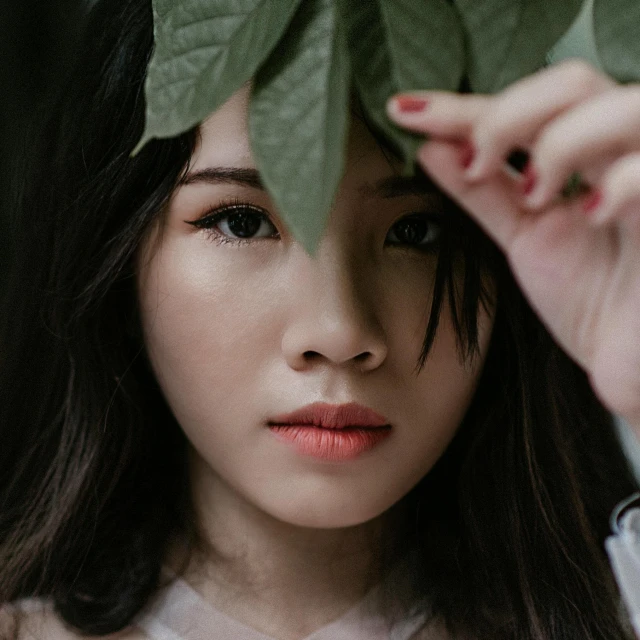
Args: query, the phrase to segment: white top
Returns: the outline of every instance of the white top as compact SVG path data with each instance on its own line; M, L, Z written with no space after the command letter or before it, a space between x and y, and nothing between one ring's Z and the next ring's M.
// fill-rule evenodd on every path
M136 621L136 625L140 628L153 640L276 640L234 619L211 606L184 580L177 578L167 587L163 589ZM370 605L377 592L376 587L359 603L338 619L307 636L304 640L411 640L423 625L425 618L419 615L398 622L391 626L380 614L371 613ZM447 640L440 628L433 627L433 631L421 635L420 640Z
M167 586L160 589L133 622L133 627L140 630L151 640L277 640L235 619L214 607L183 579L167 569L162 571L169 580ZM416 614L390 622L380 613L376 605L392 585L394 593L409 593L408 563L416 560L408 555L391 569L384 580L368 592L364 598L339 618L308 635L302 640L450 640L439 621L428 621L428 614ZM31 598L15 602L14 606L26 613L46 613L48 617L54 615L51 601ZM32 637L50 637L49 632L43 636L37 635Z
M151 640L277 640L235 619L212 606L192 587L184 580L166 569L164 573L172 580L167 587L161 589L153 600L141 613L135 621L136 626L144 631ZM415 593L411 591L409 567L418 559L411 553L407 553L404 558L395 564L380 583L370 590L362 600L337 619L308 635L305 640L449 640L439 622L431 621L426 625L428 618L424 612L390 622L381 614L377 605L393 586L392 593Z

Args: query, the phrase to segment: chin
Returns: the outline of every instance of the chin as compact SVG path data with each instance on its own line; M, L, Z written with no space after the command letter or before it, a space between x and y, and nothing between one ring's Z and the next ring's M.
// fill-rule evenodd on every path
M285 505L276 505L280 508L269 509L271 515L281 521L294 526L319 529L336 529L354 527L364 524L380 516L393 505L385 503L385 504L368 505L359 500L353 504L343 503L338 505L334 504L328 504L324 501L317 501L305 500L300 506L289 503Z

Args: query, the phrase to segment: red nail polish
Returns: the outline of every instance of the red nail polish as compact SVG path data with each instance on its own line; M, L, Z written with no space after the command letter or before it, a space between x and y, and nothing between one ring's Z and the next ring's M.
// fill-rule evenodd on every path
M529 195L534 189L537 183L538 179L537 173L533 167L530 161L525 167L522 174L523 180L521 184L521 188L524 195Z
M429 101L423 98L418 98L407 96L400 96L396 98L399 111L405 113L418 113L424 110L427 106Z
M465 141L462 145L460 149L460 163L463 169L466 169L470 167L476 155L476 151L474 145L469 141Z
M587 196L583 203L583 210L585 214L590 214L594 212L598 207L602 201L603 197L602 193L599 189L595 189Z

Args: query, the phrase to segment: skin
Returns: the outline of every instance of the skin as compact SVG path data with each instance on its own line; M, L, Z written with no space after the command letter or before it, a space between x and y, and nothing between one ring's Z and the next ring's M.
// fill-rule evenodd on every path
M401 517L401 499L430 469L450 443L472 398L484 358L465 364L458 359L454 333L446 307L431 355L419 375L414 374L428 320L437 257L394 239L394 224L409 213L437 210L441 200L437 193L389 198L361 194L364 186L398 173L360 120L351 121L347 168L316 257L310 257L288 232L266 192L245 185L195 182L178 187L162 220L150 233L139 253L138 286L145 340L152 366L172 410L192 446L190 462L194 500L204 536L216 551L192 562L186 577L207 599L236 618L274 637L294 640L333 620L360 599L371 585L367 571L377 552L382 534ZM335 463L306 458L275 438L265 425L269 418L319 400L337 404L356 401L386 416L393 426L391 435L376 448L354 461ZM254 167L247 130L248 87L244 87L204 123L189 175L210 167ZM257 237L242 245L218 242L221 237L189 224L230 197L261 208L275 225L264 223ZM480 320L480 353L486 353L493 319L483 311ZM236 599L224 598L230 588L241 585ZM216 233L234 235L223 223Z
M581 60L570 60L525 78L496 95L461 95L443 92L412 92L411 96L428 99L428 108L401 114L397 100L388 104L388 114L398 124L431 137L418 153L419 162L432 178L476 219L507 255L514 274L534 309L567 353L583 366L602 403L632 426L640 438L640 261L640 84L621 85ZM523 194L524 180L511 178L503 170L506 156L516 147L527 149L531 157L530 174L536 177L534 188ZM557 198L563 184L574 171L579 171L592 188L587 195L568 201ZM460 161L461 150L475 148L475 159L465 170ZM600 202L595 208L587 206L594 193L599 194Z

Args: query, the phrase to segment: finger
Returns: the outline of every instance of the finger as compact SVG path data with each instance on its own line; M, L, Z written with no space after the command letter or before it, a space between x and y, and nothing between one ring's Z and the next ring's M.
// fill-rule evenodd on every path
M432 139L418 150L417 160L430 177L464 209L469 213L495 242L505 251L510 247L520 225L524 210L518 206L510 177L499 175L481 183L473 184L465 180L460 160L465 151L464 143L436 139Z
M593 298L589 295L581 295L579 289L584 289L586 283L597 281L596 275L602 264L600 254L608 250L610 233L588 228L582 212L564 204L548 208L543 214L532 213L518 203L520 198L513 188L512 180L500 173L481 182L474 183L466 180L458 163L461 145L433 138L419 149L417 157L421 165L437 184L464 208L504 252L514 277L532 306L542 318L553 321L554 334L561 344L583 367L587 358L576 345L573 326L576 315L572 310ZM565 309L565 298L573 300ZM550 284L556 292L550 296Z
M464 138L468 136L476 120L490 102L490 97L477 94L460 94L449 92L422 91L397 94L388 101L386 107L388 117L401 126L410 130L428 135L449 138Z
M528 195L526 204L534 209L544 207L555 197L571 174L606 160L610 161L626 151L640 150L640 86L618 86L587 101L560 115L545 127L530 151L531 175L535 177L535 186Z
M510 151L517 147L528 147L543 126L563 112L584 100L610 90L616 85L612 80L585 62L577 59L566 61L520 80L495 96L492 106L481 113L473 128L473 141L476 151L475 160L466 172L469 180L481 180L497 172L502 166Z
M640 226L640 152L623 156L612 165L604 176L601 187L598 193L591 201L586 203L587 214L592 224L599 226L609 224L614 221L635 218L636 225Z
M517 279L524 273L545 275L537 279L542 282L560 277L569 282L576 276L573 272L563 274L562 268L558 270L558 258L568 249L574 253L584 250L580 247L579 229L585 227L583 212L573 212L563 204L549 208L542 216L530 211L520 205L521 198L514 189L512 179L501 173L495 175L482 182L470 182L466 180L460 162L460 156L464 151L464 144L444 140L432 139L418 150L417 159L429 176L472 217L505 253ZM529 294L543 300L545 293L539 291L530 283L524 287ZM544 255L555 256L555 260L550 262L540 259ZM552 269L554 273L543 273Z

